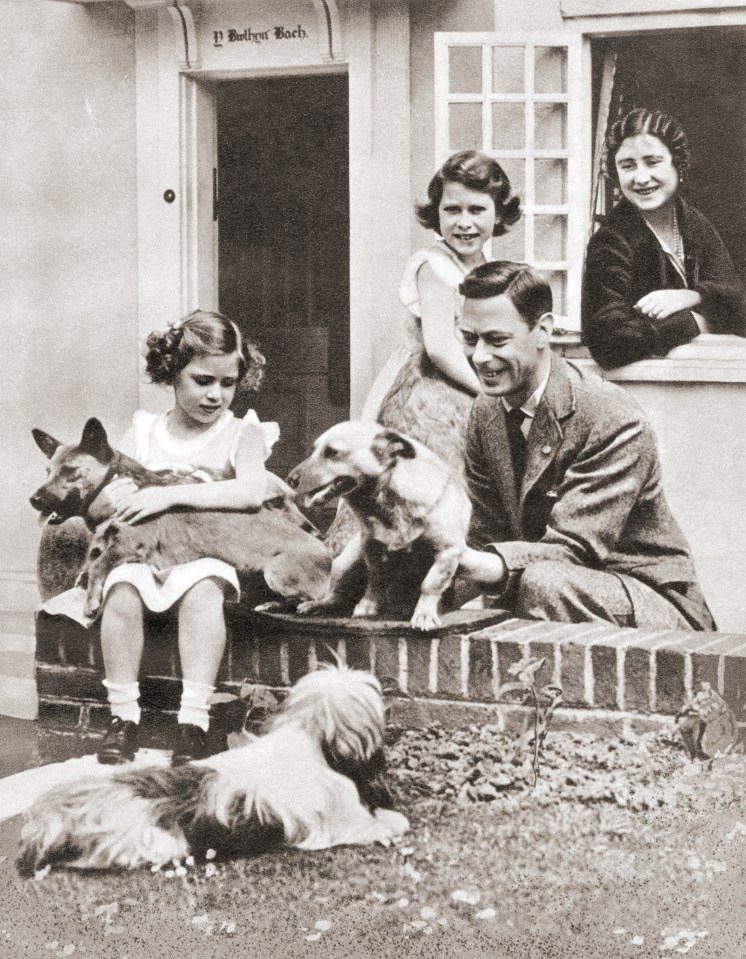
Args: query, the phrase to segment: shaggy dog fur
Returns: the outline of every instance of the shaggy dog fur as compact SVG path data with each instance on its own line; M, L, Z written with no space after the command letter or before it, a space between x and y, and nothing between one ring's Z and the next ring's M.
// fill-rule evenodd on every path
M224 855L248 855L281 845L315 850L343 844L388 843L408 829L408 819L390 808L390 797L382 780L384 707L379 683L371 674L330 666L303 677L291 691L265 734L238 748L177 768L136 768L57 787L32 807L22 832L18 869L26 877L51 864L82 869L132 869L151 864L159 865L213 849Z
M460 566L470 575L478 569L478 555L465 544L472 508L462 479L437 455L417 441L376 423L361 421L336 424L317 440L312 455L293 470L288 479L303 507L310 508L342 496L356 519L357 532L333 563L331 592L324 600L302 603L297 612L305 613L344 608L348 586L363 558L367 572L366 593L354 608L353 616L391 615L386 607L391 581L399 591L407 578L416 577L415 599L407 613L413 627L425 630L439 626L438 605Z
M88 551L81 582L87 582L86 614L92 618L100 608L105 578L114 567L126 562L143 562L158 570L205 557L220 559L235 567L240 573L262 572L269 589L287 599L320 599L328 590L332 557L311 526L281 487L281 481L268 474L279 487L277 497L253 512L175 509L133 525L111 522L100 507L99 495L115 476L129 476L139 487L197 481L192 477L166 471L150 471L110 446L104 428L96 418L87 421L79 445L65 446L41 430L33 430L34 439L50 461L48 480L31 496L31 503L52 526L79 515L96 531ZM39 556L43 565L44 541Z

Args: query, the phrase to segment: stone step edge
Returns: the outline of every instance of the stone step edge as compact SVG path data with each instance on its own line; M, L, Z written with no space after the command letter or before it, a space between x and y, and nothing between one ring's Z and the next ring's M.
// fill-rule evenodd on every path
M427 696L445 695L457 700L495 701L501 682L509 681L509 667L524 655L543 656L547 661L537 680L542 684L550 682L563 688L565 703L635 712L677 712L705 681L727 698L741 720L746 686L746 655L740 635L651 632L584 624L555 624L510 620L472 633L430 637L414 631L409 635L336 638L336 654L343 663L362 641L368 649L365 666L396 681L402 691ZM306 665L297 664L303 673L316 667L318 642L328 645L317 633L314 638L295 635L277 640L276 666L265 671L257 657L251 676L232 676L220 684L229 686L247 680L270 685L288 685L299 676L290 674L290 649L305 644ZM64 666L36 661L37 679L40 672L99 676L96 668Z

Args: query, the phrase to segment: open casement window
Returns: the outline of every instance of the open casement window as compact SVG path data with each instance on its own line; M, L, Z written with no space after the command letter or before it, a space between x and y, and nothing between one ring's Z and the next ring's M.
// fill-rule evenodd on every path
M581 125L581 38L533 33L435 33L435 141L437 165L458 149L481 149L499 161L522 200L524 215L504 236L493 239L492 257L529 262L546 276L552 288L558 329L576 330L580 329L580 289L584 242L584 222L587 205L581 170L585 138Z

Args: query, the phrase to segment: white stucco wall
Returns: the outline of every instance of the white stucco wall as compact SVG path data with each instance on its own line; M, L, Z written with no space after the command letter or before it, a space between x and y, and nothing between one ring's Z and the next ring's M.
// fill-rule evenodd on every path
M87 416L98 415L114 435L120 433L131 417L137 395L136 211L133 14L124 4L82 5L8 0L0 5L0 34L3 38L0 77L0 205L4 216L0 239L0 338L4 353L6 407L3 416L3 453L0 468L2 542L0 546L0 633L24 634L35 600L34 571L39 531L27 498L43 479L45 464L29 433L36 425L68 441L78 435Z

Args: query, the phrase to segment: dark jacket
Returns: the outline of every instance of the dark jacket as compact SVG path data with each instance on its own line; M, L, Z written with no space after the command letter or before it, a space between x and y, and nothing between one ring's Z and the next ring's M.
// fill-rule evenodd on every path
M716 628L698 583L688 545L669 509L661 484L661 468L653 431L638 405L626 391L553 355L550 376L528 436L525 474L517 497L501 398L478 395L473 404L467 437L466 473L473 509L469 543L479 549L489 544L503 559L510 574L516 574L534 562L551 560L622 573L638 579L666 598L697 629Z
M691 341L701 332L690 310L682 310L663 320L651 319L632 309L641 297L655 290L684 288L685 284L639 212L628 200L621 199L606 222L590 239L587 250L583 284L582 313L583 338L596 362L606 368L622 366L638 360L665 355L674 347ZM695 310L707 319L714 332L746 335L746 317L742 285L728 252L716 230L704 216L677 197L678 220L684 243L685 267L689 288L699 293L703 302Z

